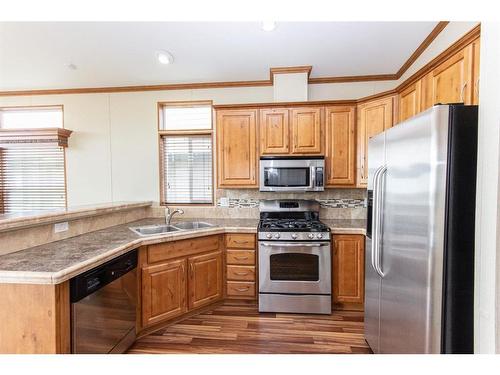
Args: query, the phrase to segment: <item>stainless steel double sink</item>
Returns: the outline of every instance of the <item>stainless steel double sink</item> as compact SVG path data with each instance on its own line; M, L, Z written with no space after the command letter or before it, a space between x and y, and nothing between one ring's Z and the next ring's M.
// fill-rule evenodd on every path
M217 226L216 225L204 222L196 221L187 221L185 222L181 222L170 225L163 224L142 226L136 227L129 227L129 229L140 236L149 236L174 232L181 231L193 230L204 229L209 228Z

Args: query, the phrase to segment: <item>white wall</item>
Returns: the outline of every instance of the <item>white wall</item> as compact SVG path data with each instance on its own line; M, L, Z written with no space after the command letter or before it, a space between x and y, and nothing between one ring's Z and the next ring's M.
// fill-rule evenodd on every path
M479 353L491 353L500 352L500 308L499 304L500 280L500 257L498 257L500 220L499 181L500 115L500 23L483 23L481 33L480 70L481 74L479 120L478 164L476 219L476 251L475 274L475 350Z
M156 91L122 93L0 97L0 106L63 104L64 110L65 128L75 131L69 141L67 152L67 172L68 202L70 206L128 200L159 200L159 168L157 126L157 105L158 101L213 100L214 104L269 102L274 102L273 86L211 89ZM357 99L391 89L397 85L397 81L375 81L368 82L309 85L309 100ZM415 65L422 66L475 26L475 23L456 22L447 26L430 47L430 53L425 53L416 61Z

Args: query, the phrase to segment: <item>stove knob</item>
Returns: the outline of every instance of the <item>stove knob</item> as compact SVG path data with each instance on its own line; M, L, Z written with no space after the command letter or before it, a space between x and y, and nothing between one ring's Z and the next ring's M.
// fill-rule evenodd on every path
M292 239L297 239L298 235L294 233L291 235Z
M313 233L309 233L308 236L309 239L313 239L314 238L314 234Z
M269 234L266 234L266 238L271 239L272 238L272 234L271 233L267 233Z
M323 235L322 233L318 233L317 236L318 239L320 239L324 236Z
M273 236L277 239L281 238L280 237L280 234L278 233L277 233Z

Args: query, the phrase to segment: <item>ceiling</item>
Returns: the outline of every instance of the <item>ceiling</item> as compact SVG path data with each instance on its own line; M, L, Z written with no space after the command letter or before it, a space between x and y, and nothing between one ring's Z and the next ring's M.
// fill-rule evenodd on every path
M0 26L0 91L16 90L96 87L253 80L268 80L270 67L313 65L311 77L324 77L381 74L394 74L436 26L437 22L288 22L278 23L275 31L267 32L262 30L259 22L120 22L44 22L2 22ZM156 58L156 50L167 50L175 57L172 65L160 65ZM77 69L68 68L72 63Z

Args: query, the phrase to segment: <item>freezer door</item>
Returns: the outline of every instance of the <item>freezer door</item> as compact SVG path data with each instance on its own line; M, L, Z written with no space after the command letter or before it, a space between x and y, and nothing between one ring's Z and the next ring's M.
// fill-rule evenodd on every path
M437 106L391 129L386 132L386 158L387 172L384 179L385 189L383 196L383 241L380 252L380 264L383 275L381 284L380 321L380 353L440 353L442 274L445 198L448 115L448 106Z
M369 180L368 178L368 202L367 233L365 247L365 315L364 323L365 329L365 338L374 353L379 353L379 347L380 293L380 278L372 265L372 257L373 213L373 198L374 178L375 172L385 163L385 135L381 134L376 136L369 141L368 152Z

